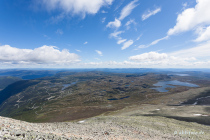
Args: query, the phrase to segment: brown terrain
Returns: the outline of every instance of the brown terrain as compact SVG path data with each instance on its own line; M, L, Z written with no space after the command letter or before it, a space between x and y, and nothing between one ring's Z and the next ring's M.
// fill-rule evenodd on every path
M189 82L189 77L172 77L164 75L149 74L132 77L125 75L105 75L89 73L88 78L94 76L92 80L84 80L69 86L64 89L62 88L63 78L56 80L42 80L35 85L30 86L23 91L8 99L6 103L1 106L8 104L12 112L11 117L16 119L30 121L28 122L15 120L3 117L0 118L0 138L15 139L94 139L111 139L144 139L153 139L157 140L162 139L172 139L176 140L185 139L207 140L210 136L210 106L203 105L210 99L205 97L210 94L210 88L208 87L209 81L204 79L202 82L199 78L194 78L190 77L190 83L199 85L199 87L193 87L177 86L174 88L167 88L168 92L158 92L153 89L149 89L157 82L163 80L178 80L184 82ZM72 82L85 75L80 74L66 77L66 83ZM201 104L193 104L199 97ZM7 109L1 112L7 112ZM191 104L184 104L189 102Z

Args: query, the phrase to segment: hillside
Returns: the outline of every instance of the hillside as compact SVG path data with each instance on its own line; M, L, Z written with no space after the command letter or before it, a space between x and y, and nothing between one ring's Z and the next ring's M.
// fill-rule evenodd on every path
M21 79L17 77L7 76L0 76L0 92L2 90L9 85L17 81L21 80Z
M33 80L35 81L30 80L32 81L24 80L20 80L18 81L13 83L9 85L4 89L1 91L0 92L1 99L0 100L0 104L4 103L2 102L4 101L11 97L12 96L16 95L17 94L22 91L23 91L30 86L31 86L38 83L40 81Z

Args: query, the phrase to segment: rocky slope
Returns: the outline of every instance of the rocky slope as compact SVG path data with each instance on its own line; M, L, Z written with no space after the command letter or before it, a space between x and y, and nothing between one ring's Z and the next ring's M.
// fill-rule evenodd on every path
M122 140L126 139L139 140L160 140L164 139L177 140L188 140L192 139L201 140L205 140L209 139L210 135L209 130L210 130L210 126L207 126L191 122L188 122L156 116L155 117L145 116L138 115L143 111L142 107L146 109L147 105L139 106L140 107L135 106L135 108L128 108L112 113L112 115L102 115L84 120L77 121L71 122L47 123L30 123L26 122L3 117L0 117L0 139L13 139L38 140L36 139L44 140L48 139L49 140L53 139L56 140L78 139L93 140ZM151 110L151 104L150 107ZM155 108L155 106L152 107Z

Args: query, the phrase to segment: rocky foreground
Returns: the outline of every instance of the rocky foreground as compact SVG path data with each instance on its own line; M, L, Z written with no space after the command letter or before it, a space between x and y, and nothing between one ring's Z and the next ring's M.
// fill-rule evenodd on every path
M142 116L134 115L138 112L134 111L130 113L125 115L119 114L121 115L107 116L100 116L91 118L84 120L73 122L49 123L30 123L26 122L3 117L0 117L0 140L14 139L27 140L68 140L80 139L91 140L122 140L131 139L137 140L141 139L146 140L155 140L168 139L172 140L189 139L193 139L200 140L198 139L206 140L210 138L209 127L204 125L175 120L162 117L154 117Z

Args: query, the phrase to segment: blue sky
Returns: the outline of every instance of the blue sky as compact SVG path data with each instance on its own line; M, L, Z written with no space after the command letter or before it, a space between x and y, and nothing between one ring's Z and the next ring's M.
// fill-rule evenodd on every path
M0 64L1 68L210 68L210 9L210 0L126 0L9 0L0 0Z

